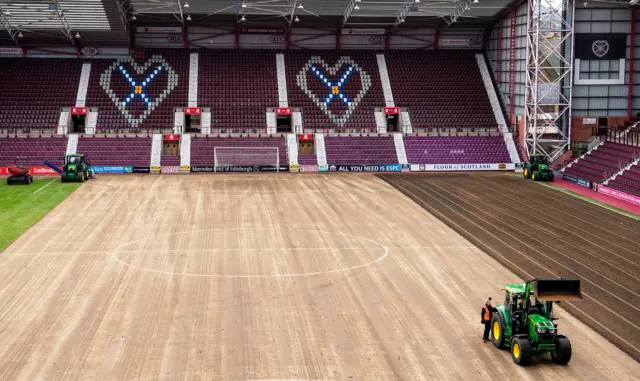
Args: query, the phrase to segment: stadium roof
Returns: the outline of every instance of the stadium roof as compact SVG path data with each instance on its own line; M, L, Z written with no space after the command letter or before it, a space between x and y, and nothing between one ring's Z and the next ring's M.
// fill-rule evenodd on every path
M83 44L99 45L126 45L129 38L128 30L134 26L201 26L234 27L239 25L252 27L267 26L290 26L295 16L300 20L292 25L296 27L343 28L370 28L401 29L423 27L474 27L491 25L508 7L522 0L21 0L15 1L0 0L0 21L4 30L0 31L0 45L61 45L77 43L75 36L80 33ZM595 0L610 7L614 4L630 5L625 0ZM451 15L455 15L456 22L452 22ZM244 14L246 21L239 21Z

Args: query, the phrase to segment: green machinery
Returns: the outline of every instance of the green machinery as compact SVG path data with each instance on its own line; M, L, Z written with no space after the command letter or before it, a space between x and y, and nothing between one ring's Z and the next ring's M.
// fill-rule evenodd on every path
M513 361L520 366L528 365L534 355L542 355L548 352L555 363L566 364L570 361L572 353L571 343L567 337L559 334L556 322L557 318L552 314L553 302L582 300L580 281L563 278L557 279L535 279L522 284L510 284L505 286L505 303L496 307L497 311L493 315L491 323L491 336L494 346L500 349L505 348L510 348Z
M84 154L70 154L65 157L65 163L61 173L61 182L74 181L78 181L83 182L93 176L90 166Z
M535 181L543 180L552 182L554 179L554 175L553 171L550 167L547 157L543 155L533 155L529 157L529 161L524 163L524 169L523 173L525 179L532 179Z

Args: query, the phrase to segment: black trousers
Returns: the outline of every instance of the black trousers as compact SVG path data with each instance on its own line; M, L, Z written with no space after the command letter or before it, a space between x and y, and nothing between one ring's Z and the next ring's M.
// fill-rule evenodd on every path
M485 323L484 324L484 330L483 339L488 340L489 340L489 336L491 328L491 323L489 322Z

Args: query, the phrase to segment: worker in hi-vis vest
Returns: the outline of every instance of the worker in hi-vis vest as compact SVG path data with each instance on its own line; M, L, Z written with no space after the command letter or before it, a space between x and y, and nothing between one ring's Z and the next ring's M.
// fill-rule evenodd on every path
M489 336L491 327L491 320L494 312L497 312L497 309L492 306L491 301L491 297L489 297L487 301L481 310L481 321L484 325L483 341L488 341L490 340Z

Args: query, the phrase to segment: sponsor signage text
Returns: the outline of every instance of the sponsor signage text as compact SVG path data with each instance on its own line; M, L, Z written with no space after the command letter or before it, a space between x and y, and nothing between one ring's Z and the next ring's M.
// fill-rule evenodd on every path
M482 171L505 170L515 170L515 163L496 163L494 164L410 164L410 170L415 172L426 171Z
M292 109L288 107L278 107L274 110L276 111L276 115L291 115L292 113Z
M275 166L222 166L214 168L216 172L274 172L278 171L285 172L289 170L289 166L280 166L279 168Z
M585 180L566 173L563 174L563 179L574 183L587 188L591 188L591 184L590 181Z
M399 108L397 107L385 107L384 110L384 114L387 115L395 115L399 114Z
M185 115L200 115L201 113L201 108L199 107L185 107L184 110Z
M92 166L91 169L96 173L113 173L111 174L133 173L133 166Z
M381 165L329 165L329 171L334 172L401 172L401 164L383 164Z
M600 185L597 187L597 191L606 195L608 195L631 203L640 206L640 197L633 195L614 189L604 186Z
M74 115L86 115L87 113L87 107L71 107L71 114Z

